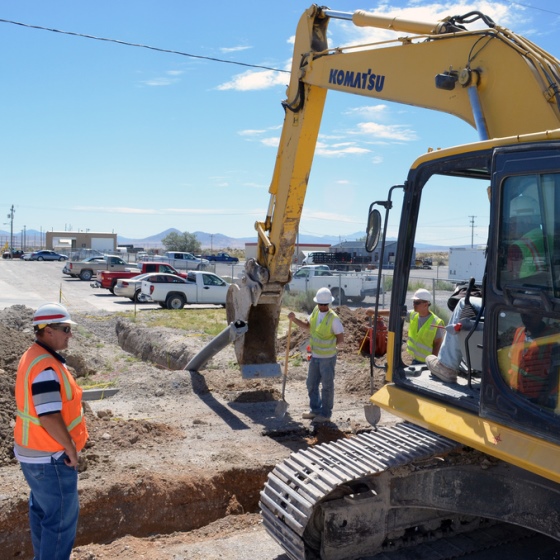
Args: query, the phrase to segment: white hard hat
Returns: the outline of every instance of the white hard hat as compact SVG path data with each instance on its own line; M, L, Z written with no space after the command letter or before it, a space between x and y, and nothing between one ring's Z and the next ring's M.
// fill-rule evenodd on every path
M533 198L529 196L520 195L515 198L511 201L510 210L510 215L517 218L522 217L531 217L539 215L539 206L537 201Z
M334 298L331 293L329 289L325 287L321 287L317 292L315 297L313 301L319 304L329 304L333 302Z
M49 303L39 307L34 314L33 319L33 326L37 326L39 328L43 328L49 324L59 323L72 324L76 324L71 318L65 307L57 303Z
M426 289L418 289L413 295L412 299L415 300L421 300L426 301L430 303L432 303L432 294Z

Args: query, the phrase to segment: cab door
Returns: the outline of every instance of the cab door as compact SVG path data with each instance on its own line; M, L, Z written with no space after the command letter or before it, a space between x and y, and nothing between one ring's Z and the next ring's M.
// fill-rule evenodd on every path
M560 403L558 397L560 370L560 145L553 143L496 149L492 162L491 213L484 315L484 360L480 412L482 416L544 438L560 442Z

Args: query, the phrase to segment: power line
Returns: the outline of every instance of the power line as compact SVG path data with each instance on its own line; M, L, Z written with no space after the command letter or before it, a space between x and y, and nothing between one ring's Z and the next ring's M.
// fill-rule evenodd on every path
M229 64L252 68L275 71L275 72L290 73L290 71L261 65L251 64L205 56L192 54L174 50L161 48L143 44L129 42L116 39L102 37L51 28L14 21L12 20L0 19L0 23L5 23L33 29L90 39L94 40L114 43L122 45L145 49L199 59L207 60L220 63Z
M560 15L560 13L554 11L541 8L527 4L522 3L513 1L514 0L508 0L509 3L513 5L517 5L523 7L552 14L556 15Z

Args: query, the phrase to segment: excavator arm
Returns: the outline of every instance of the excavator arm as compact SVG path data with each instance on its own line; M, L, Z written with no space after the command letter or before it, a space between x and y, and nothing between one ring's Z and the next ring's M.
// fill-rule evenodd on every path
M240 285L232 285L227 300L228 323L240 320L248 324L248 330L234 342L243 377L278 376L281 370L276 362L276 335L284 286L290 279L292 259L327 92L331 89L381 100L387 100L453 114L476 128L481 140L548 130L560 127L560 62L526 39L494 24L492 20L477 12L432 23L403 20L358 11L352 14L332 11L313 5L302 15L297 28L290 81L284 103L285 117L270 189L270 199L265 220L254 224L258 234L257 258L248 260ZM356 26L389 29L409 34L392 41L330 48L327 41L327 24L333 18L353 21ZM464 25L480 18L488 27L469 32Z

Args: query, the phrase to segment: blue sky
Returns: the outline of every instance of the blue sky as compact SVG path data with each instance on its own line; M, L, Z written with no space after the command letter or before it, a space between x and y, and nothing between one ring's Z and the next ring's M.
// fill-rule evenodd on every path
M0 22L2 73L0 156L0 205L5 217L14 204L14 229L113 231L128 238L144 238L169 228L241 237L254 236L254 222L265 218L271 179L283 117L282 103L289 74L239 66L24 27ZM3 0L0 4L0 19L226 60L286 70L290 65L295 29L301 14L313 3L309 0L188 2L184 0L99 0L93 1ZM443 147L478 140L475 130L452 116L388 102L329 92L300 228L304 234L347 236L364 229L369 202L384 198L390 185L402 183L413 160L431 147ZM548 0L437 4L429 1L355 2L340 0L330 8L349 12L360 9L428 21L477 9L559 57L558 29L560 8ZM459 244L483 241L488 210L477 202L454 205L448 200L433 200L434 222L418 230L418 242ZM329 27L330 46L363 42L367 33L347 22L332 21ZM368 31L367 39L384 40L388 33ZM476 216L474 231L469 216Z

